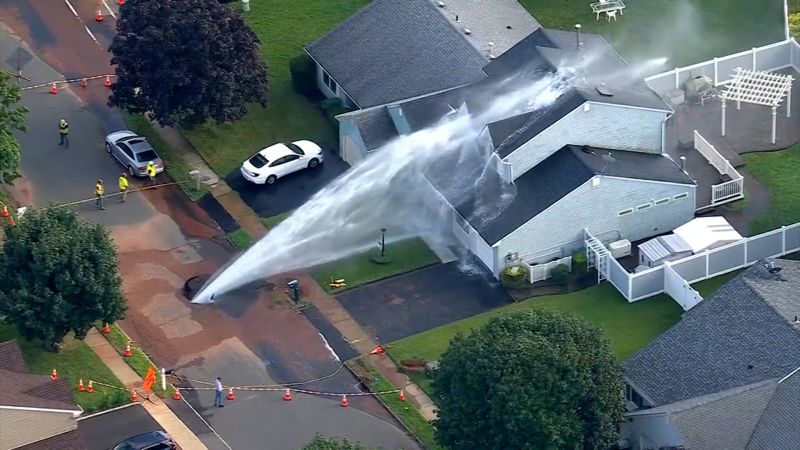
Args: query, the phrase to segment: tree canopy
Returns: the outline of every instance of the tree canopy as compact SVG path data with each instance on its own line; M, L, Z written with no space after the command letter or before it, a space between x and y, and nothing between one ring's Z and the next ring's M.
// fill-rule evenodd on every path
M28 110L17 103L21 100L20 88L12 83L11 78L5 71L0 70L0 181L8 181L16 177L20 162L20 144L12 133L16 131L26 131L25 123Z
M316 435L314 439L299 450L369 450L356 443L354 443L345 438L341 440L331 437Z
M240 13L218 1L198 0L127 1L121 8L115 37L110 48L116 75L109 104L134 113L148 113L162 125L172 125L177 122L186 125L193 125L212 119L218 122L234 121L246 115L248 101L265 104L267 96L267 68L259 52L259 39L244 21Z
M72 330L77 338L83 338L95 321L112 323L125 317L126 303L121 291L121 279L118 273L116 249L103 226L81 222L76 213L66 208L50 208L45 210L29 212L14 226L7 226L0 256L0 314L6 315L6 320L15 325L25 338L40 340L47 344L58 344Z
M621 370L600 330L591 326L581 319L542 308L493 318L484 327L467 335L457 335L441 358L433 383L438 405L437 437L443 446L453 449L541 449L545 448L608 449L616 440L618 423L622 418L623 407Z

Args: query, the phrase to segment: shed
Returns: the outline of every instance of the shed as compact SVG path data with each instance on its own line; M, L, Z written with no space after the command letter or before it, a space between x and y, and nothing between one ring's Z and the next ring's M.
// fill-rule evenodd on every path
M656 267L667 261L677 260L692 254L692 248L682 238L674 234L659 236L643 243L638 246L639 252L639 264L643 266L652 267Z
M690 246L692 253L698 253L741 240L743 237L729 224L725 218L718 216L696 218L685 224L675 229L673 233L678 236Z

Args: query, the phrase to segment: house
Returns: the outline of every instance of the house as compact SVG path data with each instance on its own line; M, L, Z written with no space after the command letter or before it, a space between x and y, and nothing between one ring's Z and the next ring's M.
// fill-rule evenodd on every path
M756 264L722 286L716 293L685 313L680 322L624 362L623 369L626 385L625 393L629 409L621 426L621 434L630 449L658 448L774 450L795 449L800 441L800 322L797 317L800 312L800 262L777 259L771 263Z
M88 449L77 431L77 417L83 412L76 403L70 386L64 378L53 381L50 377L30 374L18 344L13 341L0 342L0 419L0 449L47 450L65 449L76 450Z

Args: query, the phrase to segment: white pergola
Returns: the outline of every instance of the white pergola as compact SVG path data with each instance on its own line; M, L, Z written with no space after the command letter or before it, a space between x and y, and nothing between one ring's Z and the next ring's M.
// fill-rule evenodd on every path
M786 117L790 118L791 106L791 89L793 77L789 75L770 73L770 72L736 68L734 78L726 90L721 93L721 101L722 114L721 123L721 133L724 137L726 133L726 100L736 101L738 111L742 102L772 107L772 122L771 143L776 144L776 122L777 110L785 96L787 100Z

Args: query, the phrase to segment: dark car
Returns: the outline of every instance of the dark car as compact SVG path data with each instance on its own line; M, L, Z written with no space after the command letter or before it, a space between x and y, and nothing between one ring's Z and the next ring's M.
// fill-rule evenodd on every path
M127 439L114 446L111 450L173 450L178 448L172 439L167 433L160 431L152 431L150 432L141 434Z

